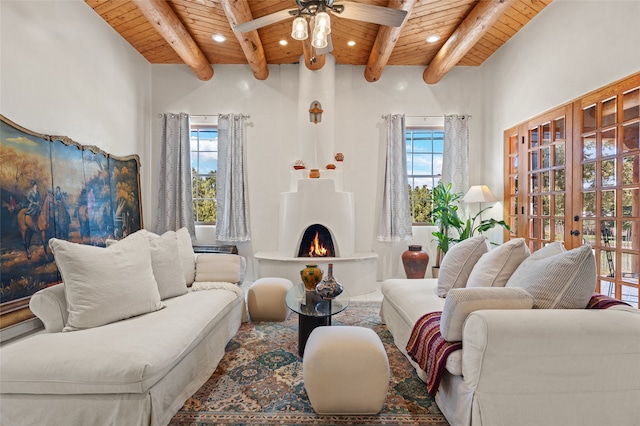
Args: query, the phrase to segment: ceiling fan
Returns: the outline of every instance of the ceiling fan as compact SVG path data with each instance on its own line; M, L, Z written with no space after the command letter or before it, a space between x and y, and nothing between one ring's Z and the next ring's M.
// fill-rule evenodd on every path
M332 0L295 0L298 9L280 11L234 26L234 29L240 32L247 32L294 17L292 33L292 38L299 40L304 40L309 36L307 20L311 21L313 27L312 34L312 45L318 54L328 53L332 50L330 20L328 12L344 18L383 25L396 27L401 26L408 11L347 1L336 3Z

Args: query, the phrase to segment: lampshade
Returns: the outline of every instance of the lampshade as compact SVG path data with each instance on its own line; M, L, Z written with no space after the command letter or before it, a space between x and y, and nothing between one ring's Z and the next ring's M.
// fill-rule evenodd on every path
M485 185L476 185L471 187L465 195L463 199L465 203L474 203L478 202L480 203L491 202L495 202L498 200L496 198L489 188Z
M328 42L327 37L327 33L321 30L319 26L316 24L313 31L312 41L311 43L314 48L318 49L322 49L328 46Z
M323 33L328 34L331 32L330 21L330 17L328 13L324 12L319 12L315 17L315 25L314 32L317 28L320 31L325 32Z
M295 18L293 22L291 37L296 40L304 40L308 38L308 27L306 19L300 16Z

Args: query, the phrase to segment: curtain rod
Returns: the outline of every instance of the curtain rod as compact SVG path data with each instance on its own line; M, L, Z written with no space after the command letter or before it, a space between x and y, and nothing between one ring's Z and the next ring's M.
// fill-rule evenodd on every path
M217 117L221 114L186 114L189 115L191 117ZM250 115L244 114L237 114L246 118L250 118ZM159 112L158 117L162 117L163 115L164 114L160 113Z
M404 117L407 118L443 118L446 116L442 115L408 115ZM462 117L471 118L473 117L470 115L462 115ZM382 115L382 118L386 118L387 115Z

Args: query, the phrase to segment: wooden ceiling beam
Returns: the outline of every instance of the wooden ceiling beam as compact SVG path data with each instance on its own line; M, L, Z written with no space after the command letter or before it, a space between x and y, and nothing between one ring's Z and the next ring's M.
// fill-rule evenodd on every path
M165 0L132 0L146 18L200 80L206 81L211 79L213 75L213 69L209 61L202 52L186 29L184 25Z
M263 46L257 30L254 30L244 33L235 30L235 26L252 20L253 16L249 6L247 0L222 0L221 3L229 23L240 44L249 65L256 79L261 80L265 80L268 76L269 72Z
M391 0L388 5L389 8L400 9L408 12L405 19L400 27L380 26L366 66L364 76L367 81L372 82L379 80L386 65L405 25L409 19L417 0Z
M424 71L423 76L423 80L428 84L435 84L460 61L512 4L515 0L485 0L479 2L448 39Z

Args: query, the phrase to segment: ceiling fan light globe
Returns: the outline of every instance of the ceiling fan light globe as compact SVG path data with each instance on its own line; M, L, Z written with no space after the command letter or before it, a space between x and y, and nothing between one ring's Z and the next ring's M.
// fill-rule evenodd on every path
M308 27L306 19L302 17L298 17L294 19L292 29L291 37L295 40L300 40L298 41L304 40L308 38Z
M315 26L314 31L318 29L326 34L328 34L331 32L330 17L328 13L324 12L319 12L315 17Z
M311 44L314 48L319 49L323 49L327 47L328 43L327 36L328 35L321 31L314 30Z

